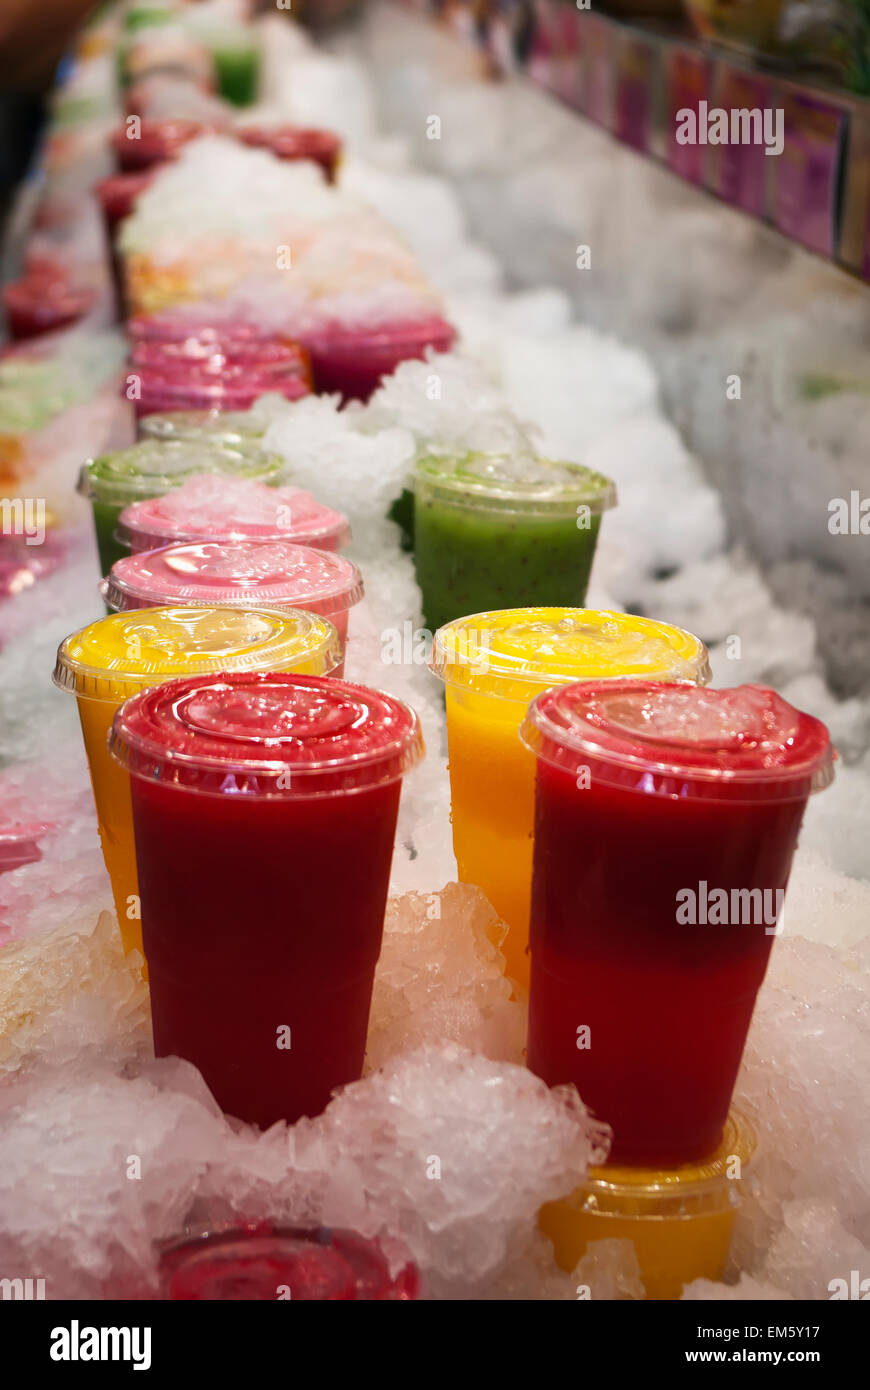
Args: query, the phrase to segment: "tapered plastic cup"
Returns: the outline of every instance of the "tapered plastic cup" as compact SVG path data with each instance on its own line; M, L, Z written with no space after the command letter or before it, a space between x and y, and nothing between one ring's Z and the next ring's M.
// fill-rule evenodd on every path
M177 1055L195 1063L224 1111L262 1126L320 1113L336 1086L358 1078L362 1071L375 966L379 955L402 776L422 755L422 740L414 711L387 695L341 681L293 675L234 674L173 682L131 699L115 716L111 751L130 772L145 951L150 970L153 1035L156 1055Z
M414 475L414 540L416 575L421 589L426 625L433 631L463 614L516 606L579 606L584 603L603 512L616 504L615 486L609 479L579 465L504 455L473 454L464 456L428 456L418 461Z
M538 696L523 726L523 739L537 759L528 1066L550 1084L574 1082L587 1105L614 1129L611 1157L617 1162L663 1166L695 1161L714 1151L721 1139L752 1014L776 933L807 797L833 780L833 760L828 730L763 686L708 691L681 685L621 682L576 684Z
M256 362L228 362L216 371L206 371L192 364L163 367L130 365L124 388L125 394L130 392L130 378L135 377L137 382L134 409L137 419L151 414L193 410L246 411L264 394L275 392L292 402L306 396L311 391L311 378L305 359L269 365Z
M83 465L78 491L90 499L93 509L101 572L105 577L114 562L126 553L125 547L116 539L118 521L123 508L138 500L160 496L183 483L192 476L204 473L223 474L268 483L279 483L284 466L282 458L263 452L256 444L240 442L232 447L219 441L144 440L127 448L102 455Z
M255 482L216 475L200 475L163 496L133 504L121 513L116 535L133 555L173 544L195 542L286 541L332 552L343 548L351 538L349 519L318 502L309 492L291 487L269 487Z
M137 421L141 439L151 438L163 440L211 440L234 447L243 441L256 442L265 434L269 421L254 409L242 411L219 411L215 410L177 411L144 415Z
M437 315L424 320L363 328L336 323L300 334L310 355L316 390L320 393L338 392L347 400L355 399L367 401L380 384L383 377L392 374L403 360L423 359L428 348L438 353L449 351L455 338L455 330L447 321Z
M343 556L286 541L248 541L208 542L174 545L123 558L114 565L102 590L107 607L116 611L170 604L304 609L327 618L336 626L343 651L346 644L350 609L362 599L365 587L358 567Z
M113 615L96 622L66 639L59 649L53 683L77 696L78 709L90 772L103 851L125 949L142 949L129 779L125 770L108 755L107 738L116 710L133 694L181 675L238 670L301 671L327 675L336 669L341 657L337 635L330 622L307 613L176 607Z
M704 683L710 678L706 648L697 638L681 629L634 615L573 608L524 608L476 614L450 623L435 634L431 667L445 682L453 838L460 880L480 885L510 929L503 945L509 975L525 988L530 977L527 952L531 886L534 809L534 757L520 741L519 730L530 701L545 689L587 677L631 676Z

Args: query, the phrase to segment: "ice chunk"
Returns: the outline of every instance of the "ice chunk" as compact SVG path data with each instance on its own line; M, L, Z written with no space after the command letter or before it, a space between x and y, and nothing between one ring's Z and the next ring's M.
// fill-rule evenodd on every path
M646 1296L636 1252L633 1242L627 1239L608 1239L590 1242L585 1254L576 1267L573 1277L578 1289L576 1297L591 1298L597 1300L643 1300Z
M366 1063L372 1069L425 1043L456 1042L494 1059L521 1062L525 1028L525 1008L511 997L511 986L504 974L505 962L499 948L507 931L479 888L452 882L439 893L409 893L389 899L383 943L376 975Z

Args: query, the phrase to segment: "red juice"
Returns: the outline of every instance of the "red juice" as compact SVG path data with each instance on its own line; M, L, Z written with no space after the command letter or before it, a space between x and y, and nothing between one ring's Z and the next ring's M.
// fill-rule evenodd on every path
M612 1161L671 1167L714 1152L721 1139L757 994L764 977L808 795L831 780L831 750L826 728L761 686L718 691L682 686L618 681L580 684L546 693L532 705L522 736L538 756L530 948L531 966L528 1066L551 1085L573 1081L585 1103L614 1129Z
M220 1227L177 1239L163 1248L159 1264L164 1298L175 1301L272 1301L281 1298L293 1301L411 1301L418 1297L420 1278L416 1266L407 1263L394 1278L378 1242L343 1229L274 1226L267 1222L252 1222L245 1225Z
M422 359L428 347L439 353L448 351L454 342L455 330L441 317L432 316L418 322L387 325L373 329L362 329L332 324L323 329L304 334L304 344L310 355L315 386L318 393L340 393L344 398L367 401L380 384L382 377L391 374L403 360Z
M92 290L75 286L64 277L32 272L6 285L1 292L10 337L18 341L65 328L86 316L94 305L95 296Z
M154 1044L157 1055L179 1055L197 1065L224 1111L263 1127L323 1111L335 1087L361 1076L375 966L379 955L402 775L423 753L416 715L400 702L363 687L331 679L270 673L176 680L128 701L115 718L111 751L130 768L144 950L149 966Z

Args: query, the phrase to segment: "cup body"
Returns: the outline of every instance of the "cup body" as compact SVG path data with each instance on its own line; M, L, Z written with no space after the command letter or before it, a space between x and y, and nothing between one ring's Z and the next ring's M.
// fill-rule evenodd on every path
M375 967L379 955L401 782L355 792L296 799L213 796L132 776L131 783L145 950L149 965L154 1043L157 1056L179 1055L196 1064L224 1111L261 1126L322 1112L334 1087L361 1076ZM282 1047L276 1031L289 1030Z
M620 1162L665 1165L700 1158L720 1142L757 994L766 970L776 928L776 895L784 893L807 799L770 802L698 800L648 795L601 782L594 759L589 759L590 785L578 789L574 774L539 760L536 785L534 882L530 931L531 965L528 1065L551 1085L573 1080L587 1105L614 1128L613 1159ZM760 904L760 921L723 924L677 921L678 893L701 885L752 896L736 903ZM589 1046L578 1046L578 1028L589 1028Z

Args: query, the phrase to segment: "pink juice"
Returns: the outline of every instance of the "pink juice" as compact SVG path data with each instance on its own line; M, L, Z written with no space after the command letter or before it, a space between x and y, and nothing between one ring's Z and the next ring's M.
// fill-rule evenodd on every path
M807 798L831 780L832 758L827 729L761 686L721 691L686 686L615 681L561 687L538 698L530 708L522 738L537 755L528 1066L551 1085L573 1081L585 1103L615 1130L611 1159L631 1164L673 1166L705 1157L721 1139L758 990L764 977Z
M352 538L348 518L320 504L309 492L291 487L271 488L251 480L204 474L194 477L169 494L129 505L120 515L117 534L133 554L177 543L212 541L289 541L323 550L338 551Z
M178 1055L197 1065L224 1111L261 1126L321 1112L335 1087L359 1077L362 1072L374 971L380 948L402 775L423 756L418 723L413 711L387 695L330 678L255 673L176 680L130 699L117 713L109 747L130 772L144 949L149 965L154 1046L158 1056Z
M116 560L105 586L104 597L108 607L117 611L166 605L251 607L277 609L300 608L327 618L336 626L343 649L346 643L349 611L364 596L363 578L356 564L335 552L322 551L287 540L273 541L246 540L229 542L215 541L177 544Z
M304 344L310 355L316 390L320 393L338 392L346 399L368 400L379 385L383 376L391 374L404 359L423 359L427 347L439 352L448 352L455 339L455 331L447 321L434 315L418 322L393 324L374 329L351 328L335 323L303 335Z

